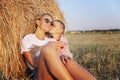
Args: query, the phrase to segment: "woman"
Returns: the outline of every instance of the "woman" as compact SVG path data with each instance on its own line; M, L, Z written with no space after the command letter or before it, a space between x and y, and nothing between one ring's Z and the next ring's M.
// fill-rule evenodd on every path
M49 32L52 28L53 24L53 19L51 15L47 13L45 14L44 14L36 16L35 20L36 24L36 29L35 33L26 35L22 40L21 50L23 55L24 55L26 61L28 66L33 70L33 69L37 69L38 74L37 77L38 80L53 80L53 78L57 78L59 80L73 80L72 76L69 73L63 64L59 57L59 51L56 50L55 47L51 47L51 45L48 45L44 46L46 44L49 42L49 39L45 37L45 32ZM60 45L60 43L56 43L55 45L56 47L56 44ZM44 47L40 48L39 48L39 46L43 46Z
M36 22L36 30L34 34L29 34L24 37L22 41L22 45L21 47L23 55L24 55L28 65L31 69L35 69L36 67L38 74L37 79L40 80L51 80L55 79L62 80L95 80L93 76L90 74L89 73L70 58L66 55L63 55L60 59L61 54L61 50L58 49L58 47L63 46L63 42L55 42L47 43L52 40L45 37L45 32L47 32L51 30L51 32L53 32L53 38L54 36L56 40L59 40L62 34L63 34L64 28L64 24L60 24L63 22L57 21L54 22L55 26L53 28L53 24L52 22L53 18L48 14L44 14L42 15L38 15L35 20ZM55 31L57 34L58 35L54 34ZM64 61L64 65L63 63Z

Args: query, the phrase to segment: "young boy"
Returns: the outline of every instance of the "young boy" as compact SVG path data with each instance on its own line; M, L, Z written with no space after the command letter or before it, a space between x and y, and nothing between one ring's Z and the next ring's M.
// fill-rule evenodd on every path
M54 27L50 32L49 34L48 32L48 35L51 39L51 41L56 41L61 43L56 45L59 47L57 48L61 51L61 55L65 55L71 58L73 57L72 53L70 53L68 42L66 38L64 37L64 33L65 27L64 23L59 20L56 20L52 23L54 23Z

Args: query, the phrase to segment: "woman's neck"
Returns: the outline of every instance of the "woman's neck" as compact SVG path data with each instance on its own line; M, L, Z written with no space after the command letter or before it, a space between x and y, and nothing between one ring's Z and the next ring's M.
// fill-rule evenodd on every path
M35 35L38 39L43 40L45 39L45 32L39 28L37 28L35 32Z

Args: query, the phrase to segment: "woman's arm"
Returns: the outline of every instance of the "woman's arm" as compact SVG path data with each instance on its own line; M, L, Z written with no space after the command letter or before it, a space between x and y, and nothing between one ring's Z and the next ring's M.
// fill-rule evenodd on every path
M26 59L28 63L33 67L35 67L34 61L30 53L30 51L27 51L23 52L23 54L25 58L25 61Z

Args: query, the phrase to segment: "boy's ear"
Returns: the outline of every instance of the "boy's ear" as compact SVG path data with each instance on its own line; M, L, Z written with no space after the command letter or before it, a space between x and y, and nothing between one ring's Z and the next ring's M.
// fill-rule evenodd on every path
M37 25L39 26L40 24L40 20L36 20Z

